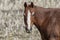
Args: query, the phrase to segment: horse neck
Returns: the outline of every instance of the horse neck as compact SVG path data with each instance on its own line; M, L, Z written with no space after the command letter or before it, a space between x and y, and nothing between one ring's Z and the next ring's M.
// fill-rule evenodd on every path
M39 10L36 9L35 17L36 15L35 20L36 18L35 22L36 21L34 24L38 29L39 30L45 29L49 21L51 16L50 15L50 11L48 9L44 9L40 8L43 10L37 9ZM46 10L46 11L45 12L45 10ZM38 13L39 12L41 13ZM41 14L41 15L40 16L40 14Z

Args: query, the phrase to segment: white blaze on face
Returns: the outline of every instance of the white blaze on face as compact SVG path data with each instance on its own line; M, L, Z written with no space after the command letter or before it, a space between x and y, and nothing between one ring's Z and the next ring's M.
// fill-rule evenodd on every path
M28 10L27 17L27 22L28 28L30 31L31 26L30 28L31 19L30 21L31 18L31 15L30 10Z

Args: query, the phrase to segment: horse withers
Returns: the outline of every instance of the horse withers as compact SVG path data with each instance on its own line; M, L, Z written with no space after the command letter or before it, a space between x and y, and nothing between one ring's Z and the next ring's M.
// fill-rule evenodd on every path
M32 3L27 5L26 1L24 4L25 11L24 9L24 21L26 28L26 30L29 34L32 30L32 25L35 25L39 31L41 35L42 40L60 40L60 9L58 8L46 8L38 7L33 4L33 2L30 2Z

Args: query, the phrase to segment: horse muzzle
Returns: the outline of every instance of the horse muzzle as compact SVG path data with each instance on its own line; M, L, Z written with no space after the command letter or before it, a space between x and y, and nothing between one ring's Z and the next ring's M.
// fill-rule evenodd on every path
M32 29L33 28L27 29L29 28L25 28L27 33L31 33Z

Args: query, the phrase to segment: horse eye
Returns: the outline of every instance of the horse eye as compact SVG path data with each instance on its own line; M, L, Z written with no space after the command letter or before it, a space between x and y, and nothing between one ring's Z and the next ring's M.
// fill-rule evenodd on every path
M32 17L34 14L34 12L32 12Z

